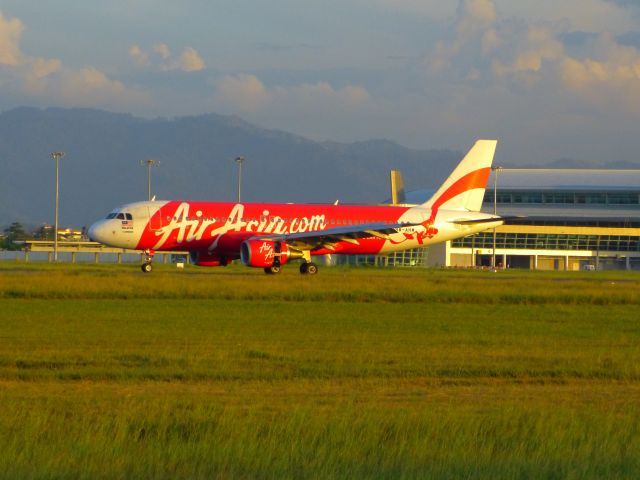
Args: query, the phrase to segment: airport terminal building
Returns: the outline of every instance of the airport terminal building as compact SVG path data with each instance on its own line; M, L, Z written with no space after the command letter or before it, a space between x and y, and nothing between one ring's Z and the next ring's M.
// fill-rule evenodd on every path
M499 216L513 217L495 231L495 254L497 267L551 270L592 270L615 269L640 270L640 170L610 170L506 169L498 173L495 210ZM490 267L494 253L494 234L491 230L428 248L425 265L452 267ZM494 208L493 175L489 181L482 210L493 214Z
M548 270L594 270L617 269L640 270L640 170L526 169L504 169L498 173L495 208L498 215L511 218L495 232L495 262L497 267ZM386 256L354 256L344 259L346 263L385 266L411 266L461 268L490 268L494 254L494 231L488 231L425 248L405 251ZM494 171L489 180L482 211L494 213ZM407 193L407 203L418 204L427 200L433 192L422 190Z

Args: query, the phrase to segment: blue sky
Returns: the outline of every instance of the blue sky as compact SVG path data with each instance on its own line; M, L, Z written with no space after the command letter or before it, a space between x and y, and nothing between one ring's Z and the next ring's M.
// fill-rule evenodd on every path
M187 115L211 112L237 115L265 127L290 131L314 139L350 142L385 137L411 147L466 149L478 137L499 138L499 162L539 164L563 157L592 161L637 161L640 141L640 0L451 0L326 0L322 2L242 0L226 1L194 0L4 0L0 6L0 111L21 105L105 108L149 117Z

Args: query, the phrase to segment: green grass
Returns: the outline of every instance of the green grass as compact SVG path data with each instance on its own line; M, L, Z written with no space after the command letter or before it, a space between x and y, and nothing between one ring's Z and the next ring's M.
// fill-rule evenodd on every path
M178 270L160 265L152 275L144 275L134 266L55 265L2 262L0 274L0 478L638 478L640 466L640 275L624 272L549 273L533 272L484 272L323 268L317 277L299 276L294 265L278 277L243 268Z

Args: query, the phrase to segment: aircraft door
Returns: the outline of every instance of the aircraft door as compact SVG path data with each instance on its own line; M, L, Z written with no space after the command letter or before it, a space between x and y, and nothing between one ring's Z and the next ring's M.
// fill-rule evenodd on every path
M155 231L159 230L163 227L165 223L163 219L163 213L161 208L147 207L147 211L149 220L148 224L150 230Z

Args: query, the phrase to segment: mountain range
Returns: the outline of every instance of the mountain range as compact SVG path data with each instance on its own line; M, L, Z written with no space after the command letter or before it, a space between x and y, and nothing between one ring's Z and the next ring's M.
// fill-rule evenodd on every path
M389 169L401 169L406 189L433 188L441 183L461 157L461 152L446 150L412 150L387 140L374 140L349 144L314 141L286 132L261 128L236 117L213 114L172 118L145 119L126 114L90 109L32 108L22 107L0 113L0 228L17 221L29 226L52 223L54 216L55 182L55 163L48 154L54 151L65 151L60 163L60 225L79 228L88 225L118 205L147 198L147 169L140 162L149 159L159 160L160 164L152 169L152 192L159 199L235 201L237 188L237 165L234 159L239 156L245 157L242 173L242 201L342 203L377 203L389 197Z

